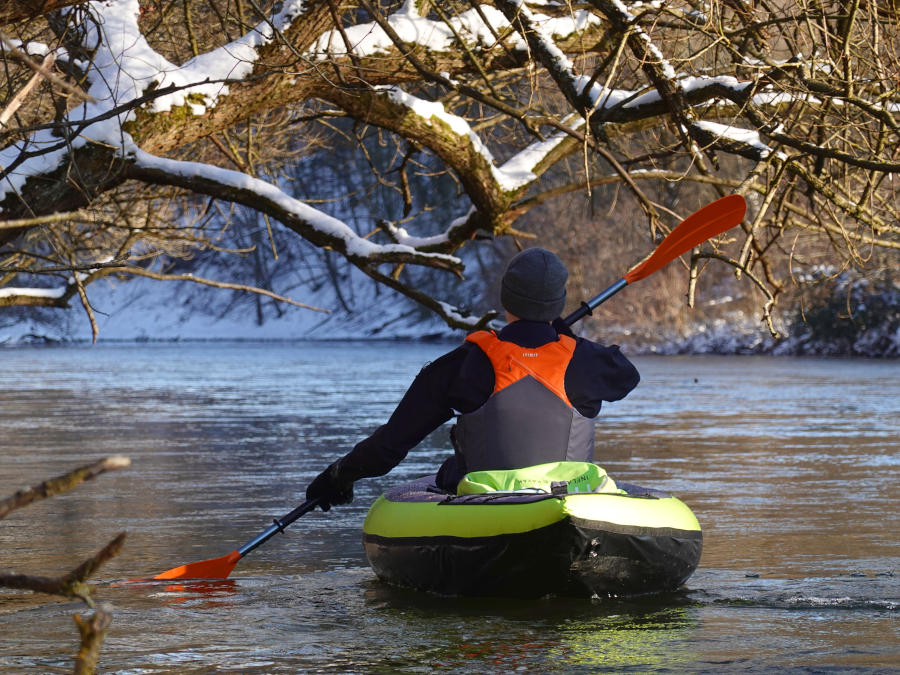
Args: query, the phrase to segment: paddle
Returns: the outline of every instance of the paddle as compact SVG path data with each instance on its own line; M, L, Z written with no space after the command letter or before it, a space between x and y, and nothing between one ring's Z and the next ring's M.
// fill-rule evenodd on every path
M723 197L701 208L682 221L667 235L650 256L636 266L617 281L564 319L565 323L570 326L585 316L591 314L594 309L614 295L627 285L643 279L652 274L683 254L707 240L739 224L743 219L746 209L746 203L741 195L734 194Z
M312 499L305 502L281 518L274 519L274 524L241 547L225 556L217 558L195 562L173 568L153 577L153 579L226 579L241 558L264 543L278 532L283 532L284 528L317 506L319 499Z
M706 240L739 224L744 217L746 206L744 199L739 195L729 195L703 207L684 220L664 238L651 255L628 272L625 276L564 319L570 326L627 285L642 279L657 271L673 260ZM156 579L226 579L239 560L306 513L314 509L319 500L309 500L281 518L274 520L274 524L240 548L223 557L191 563L174 568L152 578Z

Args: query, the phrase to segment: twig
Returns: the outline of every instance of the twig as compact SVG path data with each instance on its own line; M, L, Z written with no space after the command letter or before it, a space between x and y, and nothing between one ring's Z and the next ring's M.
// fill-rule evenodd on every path
M83 562L67 574L57 577L49 577L20 574L0 574L0 586L62 596L71 599L80 599L91 607L95 606L91 597L91 588L87 581L101 566L119 553L124 543L126 536L126 532L121 532L96 554Z
M80 275L76 273L72 276L83 308L89 320L92 332L92 343L96 344L99 333L99 329L93 309L88 298L84 284Z
M118 272L138 276L142 276L161 281L187 281L219 288L249 292L267 296L279 301L310 310L328 314L330 310L301 303L262 288L207 279L189 274L165 274L152 272L138 267L125 266L120 268L111 267L107 269L113 272Z
M96 102L96 99L85 92L80 88L71 84L64 79L55 74L47 67L30 58L25 52L19 49L12 43L8 39L4 33L0 32L0 43L2 43L4 49L13 53L35 72L41 75L51 82L79 100L86 102Z
M93 219L93 215L89 211L82 209L73 211L59 212L43 216L19 219L0 221L0 230L5 229L17 229L23 227L29 227L48 224L53 224L70 220L82 220Z
M776 297L763 281L750 271L746 266L735 260L725 255L711 252L697 252L692 255L691 262L692 269L699 259L707 259L718 260L741 270L744 275L755 284L766 297L766 301L762 309L763 313L763 319L772 338L780 339L781 335L774 325L774 321L772 315L772 310L776 303Z
M56 58L55 53L49 52L45 57L39 68L23 87L16 93L0 115L0 127L5 127L10 118L15 114L29 94L35 87L44 75L53 64Z
M66 492L81 483L91 479L107 471L128 467L131 463L129 458L122 456L111 456L92 464L74 470L68 473L48 480L28 489L19 491L9 497L0 500L0 519L2 519L12 511L27 505L37 500L46 498Z

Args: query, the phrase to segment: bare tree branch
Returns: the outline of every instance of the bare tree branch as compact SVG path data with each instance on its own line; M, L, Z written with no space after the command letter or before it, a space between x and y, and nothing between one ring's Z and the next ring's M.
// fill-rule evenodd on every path
M244 285L201 278L190 274L168 274L158 273L134 266L107 267L104 273L120 273L135 276L139 276L164 281L186 281L217 288L247 292L269 297L275 300L305 309L328 314L330 310L302 303L261 288Z

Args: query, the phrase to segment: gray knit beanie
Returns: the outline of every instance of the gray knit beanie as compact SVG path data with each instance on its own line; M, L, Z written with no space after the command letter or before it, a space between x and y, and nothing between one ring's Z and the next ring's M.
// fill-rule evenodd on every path
M565 304L568 273L563 263L553 253L541 248L530 248L519 253L509 261L501 283L501 303L505 310L522 319L537 321L551 321L560 316Z

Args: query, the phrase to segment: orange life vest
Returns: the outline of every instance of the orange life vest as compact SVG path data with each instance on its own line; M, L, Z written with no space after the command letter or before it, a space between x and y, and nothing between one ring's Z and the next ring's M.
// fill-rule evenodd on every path
M565 391L564 379L566 370L574 352L576 341L570 337L560 334L558 342L551 342L535 348L523 347L514 343L500 340L492 331L478 331L467 336L465 340L479 346L491 361L495 375L494 394L527 376L531 376L571 406Z
M593 461L594 421L581 415L571 404L565 390L565 375L577 343L572 337L560 335L558 341L532 348L501 340L493 332L480 331L467 336L466 340L478 346L490 360L495 376L494 390L485 404L475 411L459 416L454 434L457 450L464 456L467 471L516 468L554 461Z

